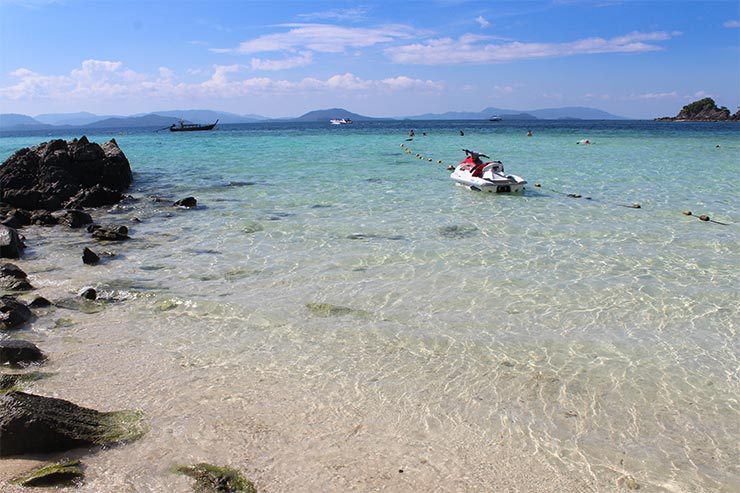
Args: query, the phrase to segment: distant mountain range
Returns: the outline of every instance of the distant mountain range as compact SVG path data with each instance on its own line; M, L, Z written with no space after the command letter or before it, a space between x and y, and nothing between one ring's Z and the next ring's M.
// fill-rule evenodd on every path
M543 119L548 120L571 119L598 120L619 120L625 118L611 114L601 110L585 107L568 107L532 110L527 111L504 109L492 107L488 107L478 112L450 112L439 114L426 114L406 117L406 119L413 120L487 120L494 116L501 117L502 120L528 120Z
M377 118L360 115L341 108L331 108L333 109L315 110L307 113L297 118L284 119L290 121L315 122L327 122L332 119L350 119L354 121L362 121L383 120L384 118ZM384 119L388 120L391 118L386 118Z
M167 110L165 111L156 111L149 113L136 114L131 116L136 117L151 114L176 118L178 122L182 119L188 121L202 123L211 123L217 120L222 124L253 123L269 119L263 116L251 114L244 115L240 115L233 113L208 110Z
M0 131L49 129L57 127L70 128L98 128L165 127L182 120L186 122L209 123L219 120L219 124L228 124L285 121L306 122L327 122L331 119L349 118L355 121L390 120L487 120L495 115L503 120L570 119L599 120L615 120L624 118L597 109L584 107L570 107L543 109L524 111L490 107L478 112L450 112L439 114L430 113L416 116L380 118L366 116L354 113L342 108L315 110L295 118L270 119L266 117L254 114L240 115L233 113L208 110L169 110L128 116L106 115L97 115L88 112L40 114L33 118L26 115L8 113L0 115Z
M59 113L41 114L34 117L34 119L44 124L52 125L83 126L95 122L109 118L113 118L117 115L98 115L87 112L79 112L75 113Z
M0 128L4 129L7 128L17 129L38 128L45 128L50 126L26 115L10 113L0 114Z

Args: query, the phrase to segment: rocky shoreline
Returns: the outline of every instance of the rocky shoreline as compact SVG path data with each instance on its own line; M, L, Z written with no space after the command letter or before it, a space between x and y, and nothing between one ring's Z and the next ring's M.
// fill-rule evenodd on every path
M23 486L45 486L79 484L84 481L84 468L79 460L70 461L63 455L71 451L95 453L103 447L127 443L140 438L147 432L147 423L142 411L126 410L103 412L79 406L69 401L23 392L26 385L49 375L38 371L53 354L47 354L32 342L19 337L30 322L49 313L49 308L65 307L69 300L50 301L40 296L26 301L34 289L25 272L12 262L0 263L0 354L0 459L17 461L20 465L11 483ZM97 224L86 210L135 202L136 198L125 194L134 179L129 161L114 139L101 146L83 137L70 141L54 140L18 150L0 166L0 259L21 259L28 240L18 231L29 225L85 230L91 241L108 244L130 240L129 227L119 224ZM173 471L193 477L197 482L194 488L201 490L207 487L212 491L256 491L252 483L233 470L204 464L177 466ZM115 254L84 247L81 253L82 264L93 266ZM94 303L99 294L92 287L80 287L75 303ZM188 209L198 206L195 197L185 197L169 206ZM29 472L36 454L50 454L51 462ZM135 217L130 220L135 224L142 221Z
M656 118L655 121L686 122L715 122L740 121L740 109L733 114L725 107L718 107L712 98L705 98L684 106L680 112L674 117L666 117Z

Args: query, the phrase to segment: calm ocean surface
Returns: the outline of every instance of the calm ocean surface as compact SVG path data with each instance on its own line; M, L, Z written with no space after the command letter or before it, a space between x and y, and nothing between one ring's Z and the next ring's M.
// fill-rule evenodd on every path
M141 441L88 456L86 491L187 491L188 481L169 472L173 464L203 461L238 466L265 491L614 491L639 484L642 491L740 491L740 345L737 334L740 317L740 124L682 124L647 122L413 122L225 125L212 132L178 133L132 130L87 133L91 141L117 140L134 170L133 202L99 218L130 226L131 242L93 246L86 233L55 228L24 228L29 249L18 265L28 272L39 294L53 300L69 298L88 284L117 300L101 305L98 314L56 307L17 335L33 340L48 353L51 376L30 389L100 409L144 409L151 429ZM476 193L453 184L445 167L462 159L461 147L487 153L530 182L522 196L498 196ZM51 138L79 138L80 132L0 136L0 159ZM94 269L80 263L83 246L117 253ZM176 210L168 205L190 194L199 199L197 210ZM706 214L727 225L705 222L681 213ZM413 142L404 142L411 127L417 134ZM587 137L593 145L575 145Z

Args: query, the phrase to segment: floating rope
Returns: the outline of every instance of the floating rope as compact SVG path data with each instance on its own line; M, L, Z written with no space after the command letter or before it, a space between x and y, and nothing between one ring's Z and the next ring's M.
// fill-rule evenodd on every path
M534 187L549 191L569 198L578 199L582 199L590 201L595 199L589 196L584 197L580 194L576 193L570 193L546 187L543 187L541 183L535 181ZM708 215L704 214L697 216L690 211L684 210L682 213L687 216L693 216L704 222L710 222L721 225L730 225L730 223L726 223L714 220ZM611 205L625 208L636 209L643 209L640 203L625 204L602 200L601 202ZM404 143L400 143L400 147L404 149L404 153L408 154L412 154L413 150ZM414 157L421 160L425 159L429 162L433 162L433 158L428 158L417 152ZM453 171L456 167L453 165L448 165L446 169L449 171ZM444 164L442 160L437 160L436 164ZM407 142L414 139L406 139Z
M726 223L714 220L708 215L704 214L698 216L694 215L693 214L690 210L685 210L681 213L687 216L691 216L696 217L700 220L706 222L711 222L716 224L725 225L729 225L729 223Z
M542 187L541 183L535 183L534 186L538 188L542 188L549 191L571 198L578 199L583 198L586 200L593 200L591 196L584 197L580 194L574 193L568 193L553 189L549 188ZM606 201L602 201L605 203L616 206L634 209L640 209L642 208L641 204L637 203L627 204L617 203Z

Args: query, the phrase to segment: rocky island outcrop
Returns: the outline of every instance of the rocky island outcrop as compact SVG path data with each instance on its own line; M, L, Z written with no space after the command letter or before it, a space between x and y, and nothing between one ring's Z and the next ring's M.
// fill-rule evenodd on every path
M113 204L121 200L124 192L132 182L132 172L128 161L114 139L102 145L90 141L84 136L69 142L59 139L43 143L31 148L24 148L17 151L0 166L0 201L21 209L54 211L63 208L96 207Z
M676 117L665 117L657 118L656 121L690 121L705 122L728 121L740 121L740 109L733 115L727 107L718 107L712 98L703 98L703 99L693 102L683 107Z

